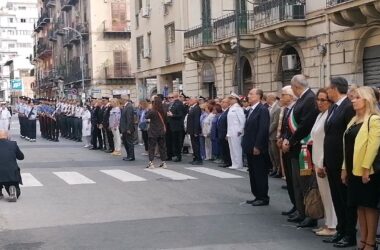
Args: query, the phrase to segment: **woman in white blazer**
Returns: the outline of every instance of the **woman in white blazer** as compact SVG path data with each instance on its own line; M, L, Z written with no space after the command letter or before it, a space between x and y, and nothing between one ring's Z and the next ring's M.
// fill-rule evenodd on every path
M333 236L336 232L335 228L337 224L337 220L332 200L329 183L326 174L325 168L323 165L323 157L324 153L323 146L324 142L325 132L324 128L328 113L329 107L332 105L328 97L326 89L322 88L317 93L317 102L318 108L320 112L312 129L311 133L311 137L313 142L312 153L312 158L316 174L317 181L324 208L325 214L325 226L322 227L316 230L316 234L319 236Z

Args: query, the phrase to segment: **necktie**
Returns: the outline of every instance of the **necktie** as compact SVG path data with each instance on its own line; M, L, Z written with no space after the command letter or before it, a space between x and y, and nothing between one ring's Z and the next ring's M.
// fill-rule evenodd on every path
M334 104L332 107L331 111L328 118L328 122L330 122L331 119L334 114L335 111L338 106L337 104Z

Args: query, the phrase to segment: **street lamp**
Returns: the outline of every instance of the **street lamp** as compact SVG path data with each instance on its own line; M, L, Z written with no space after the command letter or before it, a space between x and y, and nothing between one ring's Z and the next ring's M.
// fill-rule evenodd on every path
M84 67L83 42L83 37L81 33L77 30L71 27L66 27L62 29L69 32L70 30L74 32L79 36L80 42L80 61L81 69L82 87L82 102L84 105L85 101L85 97L86 99L85 92L84 74Z

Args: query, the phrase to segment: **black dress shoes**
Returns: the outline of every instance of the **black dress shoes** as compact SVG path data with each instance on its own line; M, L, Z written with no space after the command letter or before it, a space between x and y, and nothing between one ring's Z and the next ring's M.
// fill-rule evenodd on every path
M281 188L285 190L287 190L287 186L286 185L282 185Z
M288 216L294 213L295 211L296 213L296 208L294 207L292 207L289 211L285 211L281 212L281 215L286 216Z
M305 218L302 216L298 215L294 217L292 217L287 219L288 222L297 223L298 223L302 222Z
M231 166L231 165L226 164L222 164L217 166L220 166L218 167L227 168Z
M336 243L340 241L342 238L343 240L344 235L338 232L335 235L329 238L323 240L324 243Z
M203 162L201 161L195 161L190 164L194 165L203 165Z
M297 227L301 228L316 227L318 224L317 220L315 220L309 217L306 217L303 221L298 224Z
M333 246L337 248L345 248L349 247L356 246L356 238L354 237L346 236L344 237L340 240L341 241L336 242Z
M181 162L182 159L179 157L177 157L173 159L173 162Z
M257 200L251 203L253 204L250 205L255 206L267 206L269 205L269 201L263 200Z
M124 157L123 160L124 161L135 161L135 158Z
M247 199L246 204L250 204L251 205L256 201L258 200L256 199L252 200L248 200Z

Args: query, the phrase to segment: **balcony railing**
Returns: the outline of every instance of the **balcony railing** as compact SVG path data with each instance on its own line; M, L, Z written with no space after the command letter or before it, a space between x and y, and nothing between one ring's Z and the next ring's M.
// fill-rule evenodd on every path
M88 37L89 33L88 23L79 23L81 24L77 24L75 28L75 29L81 33L83 38L86 39Z
M184 33L185 45L185 49L190 49L205 46L212 44L213 40L213 34L212 27L204 27L200 25L189 30Z
M326 6L328 7L332 7L339 4L347 2L353 1L355 0L326 0Z
M259 4L258 6L254 7L254 29L258 29L267 26L275 24L284 21L297 20L301 20L305 18L305 0L272 0L268 1L265 1Z
M54 24L54 29L57 35L61 36L65 35L65 31L63 29L65 26L64 22L63 17L58 17L57 21Z
M112 65L114 66L109 66L105 67L105 75L106 79L119 79L132 78L132 75L130 69L127 65L117 66L116 66Z
M57 35L55 30L50 30L48 36L49 41L54 42L58 41L57 40Z
M113 22L115 21L110 22L104 21L104 29L103 31L105 35L115 35L126 36L130 35L131 31L130 23L129 21L119 22Z
M236 36L236 15L235 13L231 13L223 16L215 20L213 24L214 30L214 38L213 36L214 41L217 41L229 38ZM253 25L253 12L244 12L240 14L239 23L239 28L240 34L244 35L248 34L248 31L252 29Z
M37 54L39 58L42 58L46 56L46 55L50 55L52 51L52 47L51 46L47 40L46 38L40 38L37 45Z
M64 11L69 11L74 5L78 3L79 0L63 0L59 1L61 2L61 10Z

